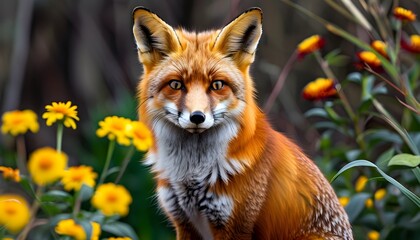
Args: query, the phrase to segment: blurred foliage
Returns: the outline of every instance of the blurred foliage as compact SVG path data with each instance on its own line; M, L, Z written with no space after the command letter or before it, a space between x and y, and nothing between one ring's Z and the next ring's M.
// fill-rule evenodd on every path
M137 118L136 86L141 72L132 35L131 11L136 6L142 5L152 10L171 25L197 31L221 27L247 8L259 5L264 11L264 31L252 71L258 91L258 99L263 107L277 82L278 77L286 68L287 57L293 54L297 43L312 34L320 34L327 42L319 55L332 71L356 117L348 116L341 99L331 99L312 103L301 98L301 89L311 80L321 76L329 77L322 67L314 67L319 62L314 54L291 64L271 108L266 111L275 127L294 139L313 157L329 180L340 168L359 159L365 159L379 167L383 172L397 180L415 194L419 195L419 182L411 160L407 167L387 166L392 157L402 153L418 156L410 145L419 146L419 117L398 100L413 106L413 99L402 95L381 78L386 79L400 87L399 75L409 80L408 87L415 101L418 97L419 60L417 55L401 50L393 53L391 59L380 59L385 68L383 72L371 72L360 68L355 73L356 51L371 50L369 44L374 39L383 39L394 51L398 26L392 16L392 9L398 4L418 14L420 7L419 1L405 0L398 1L384 0L336 1L325 0L307 1L302 0L292 1L304 9L292 8L283 1L166 0L162 1L141 0L77 1L30 0L24 1L5 0L0 2L0 105L1 113L15 109L32 109L38 114L42 114L45 105L51 102L72 100L78 107L80 120L77 131L64 130L63 148L69 157L69 165L90 165L97 172L101 172L107 152L108 140L96 138L95 133L99 121L110 114L133 119ZM382 239L412 239L419 229L419 209L393 185L384 180L375 168L359 167L345 172L333 183L339 197L349 197L349 202L346 208L353 223L356 239L364 239L371 230L379 231ZM133 200L129 214L119 220L133 227L140 239L170 239L174 237L172 227L157 207L152 176L147 169L136 160L144 156L140 153L135 153L121 182L131 193ZM28 154L41 147L55 145L56 131L41 123L39 133L24 135ZM0 136L0 165L16 167L16 144L13 138ZM0 193L14 192L31 199L31 195L26 193L14 183L0 181ZM419 21L401 25L401 38L420 32ZM116 145L110 168L120 165L127 149ZM366 23L344 4L352 1L373 28L366 31ZM362 174L370 179L362 192L356 192L353 185ZM376 202L373 195L378 189L386 189L387 196ZM366 199L371 199L374 205L371 209L365 206ZM49 230L40 226L38 231Z
M344 78L335 77L334 68L349 58L338 49L324 54L321 49L315 48L311 54L316 60L323 71L323 75L335 83L336 93L324 95L331 92L325 83L314 81L303 90L303 96L312 96L311 100L317 100L316 105L304 114L313 121L321 135L319 143L320 156L316 158L321 168L328 178L333 180L335 189L348 214L353 228L355 239L414 239L420 235L420 105L419 101L420 91L419 81L420 75L420 30L413 9L403 9L393 1L377 1L361 2L359 6L349 2L334 6L337 12L352 13L346 16L361 32L365 32L370 37L365 39L343 28L339 25L313 13L308 9L291 1L284 0L288 5L324 26L333 34L340 36L356 47L353 54L355 69ZM350 103L347 96L354 97ZM316 97L316 92L323 93Z

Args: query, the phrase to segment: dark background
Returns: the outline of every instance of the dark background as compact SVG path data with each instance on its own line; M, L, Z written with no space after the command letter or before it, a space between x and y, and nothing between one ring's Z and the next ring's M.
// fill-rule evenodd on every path
M340 79L354 69L351 62L355 60L352 54L357 51L356 47L326 31L322 25L308 18L280 1L227 0L162 0L156 1L100 0L1 0L0 5L0 112L18 109L32 109L41 117L45 106L53 101L71 101L78 106L80 120L77 131L65 130L63 150L68 154L72 164L89 164L100 172L106 152L107 141L96 137L97 122L110 114L136 119L137 115L136 85L143 69L137 59L136 49L132 33L132 10L137 6L144 6L156 13L169 24L175 27L179 26L192 31L220 28L246 9L257 6L264 11L263 32L252 71L258 92L258 101L262 107L273 88L280 71L300 41L314 34L325 36L326 42L323 54L339 47L344 54L348 53L349 64L333 69ZM315 156L318 133L302 114L315 104L301 99L301 88L309 82L323 75L314 58L306 58L295 64L280 94L268 115L274 127L290 137L303 147L308 155ZM129 216L125 220L135 228L141 239L164 239L174 235L168 223L156 207L156 202L153 196L153 181L146 168L135 160L130 163L129 169L122 183L130 189L134 199ZM321 0L301 1L296 2L318 15L342 27L369 43L370 39ZM43 146L55 146L55 128L46 126L44 121L40 118L41 128L39 134L27 134L26 141L28 152ZM7 157L14 148L14 139L2 136L0 140L0 165L7 163ZM400 1L401 5L418 13L420 8L419 1L406 0ZM119 165L125 148L117 148L113 165ZM356 98L348 88L349 99ZM141 159L141 153L134 158Z

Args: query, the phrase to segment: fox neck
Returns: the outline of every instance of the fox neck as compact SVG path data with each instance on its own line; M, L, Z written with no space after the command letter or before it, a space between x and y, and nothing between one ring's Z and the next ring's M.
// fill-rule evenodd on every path
M219 180L227 183L230 177L250 166L254 156L240 150L249 147L250 139L254 140L257 118L260 114L255 114L247 106L244 111L241 119L236 120L232 120L211 128L200 134L192 134L182 129L171 124L158 123L153 127L156 140L156 147L154 152L150 152L146 164L152 165L152 170L157 174L158 178L165 179L171 182L184 182L193 181L206 182L212 186ZM252 154L260 152L251 150Z

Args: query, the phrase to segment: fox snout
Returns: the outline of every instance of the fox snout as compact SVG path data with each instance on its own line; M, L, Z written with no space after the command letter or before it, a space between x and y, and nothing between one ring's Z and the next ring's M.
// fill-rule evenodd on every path
M195 124L198 125L204 122L206 117L204 113L200 111L196 111L192 113L191 113L190 117L190 121Z

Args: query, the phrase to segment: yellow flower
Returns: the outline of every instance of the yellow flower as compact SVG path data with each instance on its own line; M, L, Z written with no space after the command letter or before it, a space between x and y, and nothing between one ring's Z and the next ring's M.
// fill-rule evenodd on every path
M86 234L83 228L83 227L78 224L72 219L65 219L60 221L59 221L56 227L55 228L55 232L61 235L64 235L72 237L76 240L86 240ZM96 222L91 222L92 228L91 240L98 240L101 233L100 225Z
M13 238L7 237L3 237L2 240L15 240Z
M108 240L131 240L131 238L127 237L112 237L108 238Z
M366 64L372 68L373 69L377 69L381 66L381 62L379 58L372 52L368 51L363 51L359 53L357 55L362 64ZM364 67L363 65L362 67Z
M378 40L376 40L371 43L371 47L374 49L383 56L386 57L388 57L387 52L387 46L385 42Z
M411 22L416 20L416 14L415 14L410 10L400 7L398 7L394 9L394 16L398 19L402 20L403 21L407 21Z
M128 206L132 203L132 199L130 194L125 187L120 185L116 185L112 183L107 183L99 186L94 194L92 198L92 204L98 209L106 216L111 216L117 214L123 216L128 215Z
M59 102L53 102L52 105L48 105L45 107L47 111L42 116L43 119L46 119L46 122L47 126L51 126L53 124L57 121L63 121L64 125L65 126L69 128L76 129L76 125L75 120L79 121L79 119L77 115L77 106L71 106L72 102L71 101L67 101L67 103Z
M367 235L368 239L369 240L378 240L380 237L380 233L376 231L372 230L373 231L369 231Z
M130 145L129 133L131 120L130 120L126 118L114 116L109 116L104 119L104 120L99 122L99 124L100 128L96 131L97 136L99 137L103 137L107 136L109 140L116 140L119 144L127 146Z
M15 169L15 170L9 167L0 166L0 172L3 172L3 178L9 180L11 180L16 182L20 182L21 179L19 169Z
M17 233L29 222L30 218L30 212L28 204L26 200L22 197L18 195L10 194L6 194L4 195L0 195L0 229L3 227L9 231L13 233Z
M401 46L406 50L413 53L420 54L420 35L411 35L409 41L407 41L403 39L401 42Z
M367 198L369 199L366 199L365 204L366 207L368 208L372 208L373 206L373 200L371 198Z
M312 53L318 50L323 47L324 43L324 39L318 35L314 35L305 39L300 43L298 44L297 49L298 55L299 57L303 57L308 54Z
M1 130L3 134L9 133L14 136L21 134L25 134L29 130L34 133L38 132L39 126L37 119L37 115L31 110L16 110L14 111L5 112L2 117L2 122Z
M374 197L375 201L379 201L383 199L386 196L387 192L384 188L380 188L382 189L379 189L375 192Z
M133 145L140 151L146 151L152 146L153 142L152 134L145 124L141 122L137 121L133 121L132 120L130 129L129 134L132 138L133 142Z
M45 147L37 150L32 153L29 159L28 165L29 171L31 175L34 182L39 185L45 185L53 182L57 180L62 176L67 165L67 158L66 154L57 152L55 149L49 147Z
M82 186L84 184L90 187L94 187L95 183L95 179L97 178L97 173L93 172L93 168L89 166L85 166L81 165L83 166L77 166L71 167L67 170L65 171L61 180L62 184L63 183L65 191L69 191L73 190L78 191Z
M317 79L307 84L304 88L302 94L305 99L310 100L320 100L326 98L335 96L337 93L334 82L332 79L322 78L317 78Z
M338 199L340 204L344 207L349 203L350 199L349 197L343 196L345 197L341 197Z
M368 178L365 176L360 176L357 180L355 186L355 188L356 192L360 192L363 191L368 181Z

